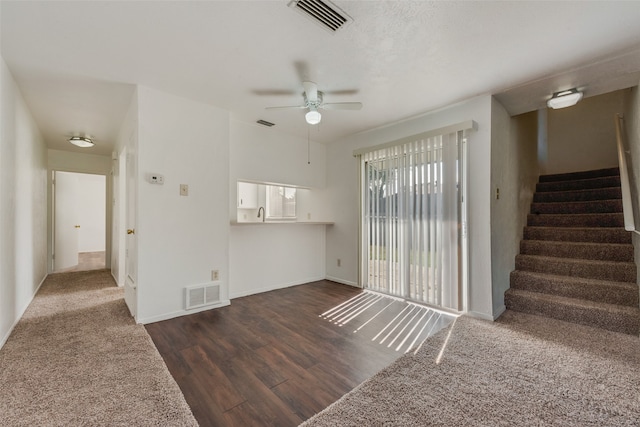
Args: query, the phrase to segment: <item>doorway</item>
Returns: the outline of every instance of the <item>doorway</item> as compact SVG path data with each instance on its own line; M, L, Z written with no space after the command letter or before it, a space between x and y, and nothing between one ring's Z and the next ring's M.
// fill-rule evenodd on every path
M59 171L54 171L53 188L53 272L60 272L93 270L106 268L106 228L106 176L102 175Z

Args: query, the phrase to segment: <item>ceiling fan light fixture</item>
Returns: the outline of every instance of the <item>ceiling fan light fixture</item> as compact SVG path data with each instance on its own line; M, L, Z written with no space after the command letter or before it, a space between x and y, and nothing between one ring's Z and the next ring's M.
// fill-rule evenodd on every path
M582 99L583 95L577 88L573 88L568 90L557 92L553 94L552 98L547 101L547 104L549 108L557 109L564 108L575 105Z
M321 115L319 111L315 110L311 110L305 114L305 118L307 123L313 125L320 123L321 119Z

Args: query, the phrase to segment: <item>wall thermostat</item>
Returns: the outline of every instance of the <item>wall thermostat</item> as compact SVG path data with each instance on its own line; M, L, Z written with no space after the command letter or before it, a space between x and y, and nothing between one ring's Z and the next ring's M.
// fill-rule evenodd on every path
M151 173L153 174L148 174L148 181L152 184L157 184L161 185L164 184L164 179L163 175L157 174L155 174Z

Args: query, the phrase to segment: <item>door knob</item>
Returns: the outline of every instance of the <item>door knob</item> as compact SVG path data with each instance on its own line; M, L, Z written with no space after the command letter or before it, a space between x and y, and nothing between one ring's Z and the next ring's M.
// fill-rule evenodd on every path
M127 233L128 235L133 234L135 234L135 230L133 229L127 229Z
M80 228L80 225L75 225L75 228L78 229Z

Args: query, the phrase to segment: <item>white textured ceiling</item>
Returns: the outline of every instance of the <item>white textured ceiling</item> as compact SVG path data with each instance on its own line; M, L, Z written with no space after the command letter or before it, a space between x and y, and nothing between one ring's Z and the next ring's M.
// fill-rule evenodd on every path
M640 4L636 2L518 2L335 1L355 22L333 35L287 6L288 1L104 1L4 1L0 4L2 54L29 105L50 148L70 149L65 136L81 133L93 135L99 144L90 152L108 155L136 83L228 109L235 119L250 122L263 119L276 123L275 129L306 137L307 129L302 110L264 110L268 106L302 104L302 80L316 81L327 102L362 101L365 107L360 111L324 111L322 123L312 129L311 138L327 144L347 135L418 115L480 94L495 94L513 115L541 107L549 93L576 85L600 93L637 84L640 67Z

